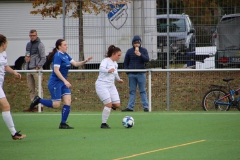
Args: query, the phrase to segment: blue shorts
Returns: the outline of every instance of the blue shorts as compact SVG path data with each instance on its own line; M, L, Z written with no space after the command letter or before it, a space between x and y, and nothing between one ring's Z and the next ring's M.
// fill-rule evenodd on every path
M71 95L71 92L69 88L67 88L67 86L61 81L57 82L56 84L56 82L52 83L54 82L49 82L48 84L48 88L50 92L52 101L61 101L62 97L62 96L67 95Z

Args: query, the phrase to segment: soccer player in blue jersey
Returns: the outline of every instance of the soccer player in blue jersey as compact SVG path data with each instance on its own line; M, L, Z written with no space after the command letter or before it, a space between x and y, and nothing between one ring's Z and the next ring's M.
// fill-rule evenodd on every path
M71 64L76 67L78 67L84 65L84 64L92 59L90 56L87 60L78 62L74 61L66 52L68 47L66 41L62 39L58 39L56 42L55 47L49 55L48 57L50 60L53 59L53 71L48 82L48 88L50 92L51 96L51 100L45 99L43 99L38 96L36 96L32 102L31 102L29 110L34 109L34 105L35 106L40 103L45 106L51 108L56 108L60 107L61 103L61 100L63 100L64 104L62 108L62 115L61 122L59 126L59 129L73 129L73 127L71 127L67 124L66 123L68 116L70 112L71 100L71 94L70 90L71 86L71 83L67 80L68 72L71 66Z

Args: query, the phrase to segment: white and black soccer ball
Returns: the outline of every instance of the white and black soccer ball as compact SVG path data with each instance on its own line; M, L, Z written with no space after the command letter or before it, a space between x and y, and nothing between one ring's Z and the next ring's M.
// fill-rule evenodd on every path
M127 128L130 128L134 126L134 121L133 117L129 116L125 116L122 121L122 125Z

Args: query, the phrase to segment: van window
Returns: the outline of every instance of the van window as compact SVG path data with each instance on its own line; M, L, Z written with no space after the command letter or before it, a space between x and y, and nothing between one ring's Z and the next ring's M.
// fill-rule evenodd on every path
M185 20L183 19L174 18L170 18L169 21L169 32L184 32L186 31L186 27ZM161 19L157 19L157 32L167 32L167 18L159 18Z

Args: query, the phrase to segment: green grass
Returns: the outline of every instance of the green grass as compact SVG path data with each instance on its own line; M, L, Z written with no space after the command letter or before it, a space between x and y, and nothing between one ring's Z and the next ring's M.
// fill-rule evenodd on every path
M72 160L78 159L87 160L109 160L118 159L141 160L157 160L161 159L174 160L189 160L216 159L220 160L233 159L240 159L239 149L240 145L239 130L240 132L239 123L240 119L239 112L182 112L153 112L149 113L141 112L125 113L118 111L112 111L108 123L112 129L100 129L101 117L101 112L71 112L68 120L70 125L76 128L72 130L59 130L58 127L60 120L60 112L26 113L12 113L14 120L17 129L27 134L26 138L20 141L13 141L8 130L3 121L0 121L0 126L1 130L0 135L0 159L23 160L63 160L67 159ZM135 120L135 124L133 128L129 129L124 128L121 124L121 119L127 115L131 115Z

